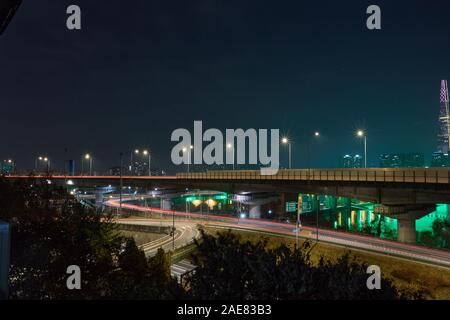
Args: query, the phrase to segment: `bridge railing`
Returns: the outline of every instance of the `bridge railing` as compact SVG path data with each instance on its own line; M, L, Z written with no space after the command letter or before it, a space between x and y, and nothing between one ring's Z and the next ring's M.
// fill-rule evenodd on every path
M188 173L178 173L176 178L183 179L210 180L287 180L340 181L384 182L417 183L429 183L446 184L450 183L450 168L412 168L408 169L398 168L393 169L375 168L369 169L299 169L281 170L275 175L261 175L259 170L230 170Z

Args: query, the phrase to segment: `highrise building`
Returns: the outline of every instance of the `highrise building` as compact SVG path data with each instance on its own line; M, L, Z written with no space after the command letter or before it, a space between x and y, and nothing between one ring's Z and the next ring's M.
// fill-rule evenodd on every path
M358 155L352 156L348 154L346 155L341 157L340 160L340 167L343 168L362 168L363 166L363 160L362 156Z
M438 141L438 145L437 152L441 152L443 154L448 154L450 148L449 141L450 132L449 111L449 98L447 80L441 80L440 101L439 126Z
M437 152L435 152L432 154L431 167L445 167L449 166L449 163L448 154L445 154L439 151Z
M403 153L387 154L381 154L379 157L379 166L382 168L399 168L412 167L416 168L425 166L424 153L412 152L404 154Z
M404 167L408 167L415 168L424 167L425 165L425 160L424 153L406 153L404 159Z

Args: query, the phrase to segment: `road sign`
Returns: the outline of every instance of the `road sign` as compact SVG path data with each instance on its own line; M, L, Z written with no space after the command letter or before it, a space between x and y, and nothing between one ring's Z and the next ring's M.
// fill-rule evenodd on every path
M297 202L286 202L286 212L296 212L297 210Z

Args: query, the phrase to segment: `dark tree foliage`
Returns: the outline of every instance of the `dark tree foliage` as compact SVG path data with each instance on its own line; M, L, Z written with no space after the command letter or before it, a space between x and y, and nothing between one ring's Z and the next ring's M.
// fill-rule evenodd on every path
M181 295L180 290L170 276L168 255L161 251L156 256L147 260L143 252L137 248L134 240L120 236L110 218L82 206L62 188L49 185L44 181L28 181L21 183L11 183L0 179L0 219L10 222L12 230L11 237L10 299L158 299ZM66 270L69 265L78 265L81 270L81 290L68 290L66 284L67 277Z
M257 243L241 242L239 238L231 232L221 233L216 236L209 235L203 232L202 241L197 242L198 254L195 258L195 263L199 266L189 278L190 295L197 299L314 299L395 299L406 298L395 289L390 281L382 278L380 290L369 290L365 284L370 274L366 273L367 265L357 263L348 255L344 255L334 264L321 259L318 265L312 265L309 254L310 245L307 241L302 247L292 250L284 244L274 249L267 249L265 240Z
M450 248L450 222L449 220L441 219L436 219L433 223L432 228L435 241L434 241L437 246L444 248Z

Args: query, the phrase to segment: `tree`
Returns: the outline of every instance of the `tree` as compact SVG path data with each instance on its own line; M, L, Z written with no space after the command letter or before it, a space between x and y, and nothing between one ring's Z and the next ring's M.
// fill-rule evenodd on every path
M406 297L398 292L389 280L382 278L381 283L381 290L369 290L366 285L368 276L366 264L357 263L349 254L342 256L335 264L321 258L317 266L312 263L309 255L310 245L307 241L299 248L292 250L284 244L274 249L267 249L266 241L260 241L256 243L247 242L241 242L239 237L230 232L220 233L215 237L202 231L202 240L196 242L198 253L195 257L195 264L199 266L188 279L191 296L196 299L236 299L240 300L249 299L275 300L280 299L397 299Z
M106 298L137 299L155 299L160 297L171 298L171 292L177 292L176 284L171 280L169 265L163 252L159 254L160 264L153 263L153 258L147 260L143 252L138 249L133 239L120 236L110 217L84 207L63 188L50 185L45 181L33 180L14 183L0 180L0 219L10 222L12 230L11 247L10 290L10 299L93 299ZM69 265L78 265L81 271L81 290L68 290L66 284L67 275L66 270ZM157 265L159 270L152 270ZM164 281L160 280L162 272Z

